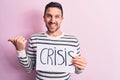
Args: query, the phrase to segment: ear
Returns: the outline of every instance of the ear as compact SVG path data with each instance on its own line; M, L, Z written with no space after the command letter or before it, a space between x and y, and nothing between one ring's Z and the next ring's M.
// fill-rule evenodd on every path
M64 18L65 17L62 17L62 22Z
M42 17L45 18L45 16Z
M44 22L45 20L45 16L43 16Z
M45 17L46 16L43 16L43 20Z

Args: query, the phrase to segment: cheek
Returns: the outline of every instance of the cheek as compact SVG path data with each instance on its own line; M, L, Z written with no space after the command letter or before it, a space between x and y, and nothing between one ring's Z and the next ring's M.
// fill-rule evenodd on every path
M61 21L59 21L58 23L60 26L61 22Z
M44 22L46 23L50 20L48 18L44 18Z
M50 22L46 19L44 19L44 22L46 23Z
M61 19L58 21L60 25L62 23L62 19Z

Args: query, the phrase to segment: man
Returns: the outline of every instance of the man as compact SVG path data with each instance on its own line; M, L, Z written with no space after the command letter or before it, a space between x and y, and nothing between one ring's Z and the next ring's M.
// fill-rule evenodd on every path
M63 19L63 10L61 4L57 2L50 2L50 3L46 5L43 18L47 28L47 31L44 33L33 34L30 39L28 45L29 43L27 54L25 50L27 40L22 36L18 36L13 39L9 39L8 41L12 42L16 48L18 55L18 59L19 59L21 64L29 71L33 70L33 68L37 65L36 60L36 56L38 44L42 46L41 47L44 45L51 46L51 45L55 45L55 47L59 46L66 47L68 46L72 48L72 47L76 49L78 56L73 57L72 61L71 61L75 68L75 73L80 73L82 69L83 71L87 63L85 58L80 56L80 49L78 40L74 36L63 33L60 28L61 23ZM54 71L49 72L45 70L44 71L38 70L36 70L36 80L70 80L70 73L68 72L52 72ZM59 54L59 56L57 58L61 57L62 54Z

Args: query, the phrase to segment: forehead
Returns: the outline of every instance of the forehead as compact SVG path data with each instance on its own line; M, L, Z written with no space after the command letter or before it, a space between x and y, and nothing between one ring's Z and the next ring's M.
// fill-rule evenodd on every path
M51 7L46 10L46 14L54 14L52 15L56 14L61 15L61 10L59 8L53 7Z

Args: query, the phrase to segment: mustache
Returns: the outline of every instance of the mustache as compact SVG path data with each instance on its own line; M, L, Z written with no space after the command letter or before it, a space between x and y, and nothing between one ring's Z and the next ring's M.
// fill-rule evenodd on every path
M49 22L49 24L57 24L54 22Z

